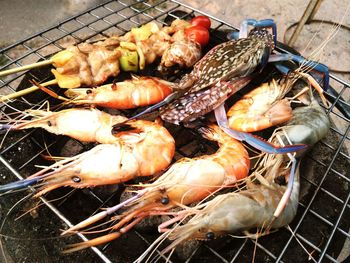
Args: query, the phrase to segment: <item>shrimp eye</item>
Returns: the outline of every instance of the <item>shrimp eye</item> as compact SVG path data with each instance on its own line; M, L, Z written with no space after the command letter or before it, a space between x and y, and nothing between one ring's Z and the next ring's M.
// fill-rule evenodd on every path
M215 238L215 234L213 232L209 232L206 234L206 238L209 240L213 240Z
M91 94L92 92L92 90L91 89L87 89L86 92L86 94Z
M51 121L47 121L47 124L50 128L52 126L52 122Z
M81 182L81 178L77 176L74 176L70 179L74 182L77 183Z
M169 198L168 197L164 197L161 199L161 203L164 205L168 204L169 202Z

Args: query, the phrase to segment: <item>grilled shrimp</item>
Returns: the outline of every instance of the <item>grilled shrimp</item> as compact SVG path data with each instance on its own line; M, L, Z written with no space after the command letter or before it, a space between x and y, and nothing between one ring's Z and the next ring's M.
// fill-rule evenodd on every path
M188 208L180 213L180 216L160 225L160 230L165 232L164 236L168 236L174 242L167 247L161 252L165 253L176 247L180 243L188 239L212 239L216 236L235 232L248 230L255 227L268 229L273 228L279 228L288 224L293 220L297 210L300 183L299 182L299 162L300 152L296 158L292 157L292 165L288 166L289 160L286 155L266 154L257 169L253 174L261 183L256 185L252 182L247 183L246 190L226 194L217 196L212 200L202 204L196 208ZM326 136L330 126L329 120L327 116L316 100L312 98L310 105L298 108L294 110L292 119L283 127L273 134L271 140L275 143L305 143L313 145ZM165 229L163 228L190 215L195 215L184 225L180 226L176 226L172 229ZM288 181L288 185L281 185L277 183L282 180L274 180L282 176ZM144 259L147 254L154 248L153 244L144 254L139 257L138 262ZM280 203L285 198L286 202ZM265 174L265 178L261 177Z
M20 130L34 128L42 128L56 135L64 135L69 136L80 141L87 142L112 143L118 139L111 132L113 124L122 122L126 120L126 118L122 116L114 116L102 111L95 109L73 108L71 109L67 109L56 112L41 110L29 110L24 113L24 116L29 116L33 118L30 120L18 120L14 121L14 124L6 124L2 125L2 129L16 130Z
M277 80L273 79L268 83L264 83L250 92L246 94L230 108L227 114L230 128L238 131L247 132L254 132L287 122L292 116L291 99L285 98L286 94L295 86L296 81L300 78L300 74L310 82L320 94L321 98L325 101L323 96L322 89L316 81L308 74L295 72L297 73L285 76Z
M218 142L220 148L215 154L198 157L192 159L186 158L181 159L175 163L160 177L154 183L144 186L143 190L139 190L135 196L114 207L110 208L78 224L65 232L66 233L81 229L93 223L114 212L123 206L128 205L127 211L120 216L120 221L111 228L117 231L84 243L75 244L67 251L71 252L85 248L94 245L102 244L114 239L126 232L145 217L153 215L159 215L173 207L185 205L201 200L222 187L231 185L244 178L248 175L250 162L248 154L242 144L224 133L218 126L212 125L208 128L201 128L200 131L207 139L213 140Z
M68 101L77 104L90 104L109 108L120 109L130 109L154 104L159 102L166 98L172 91L173 84L155 77L138 77L134 76L131 80L100 86L101 87L91 88L69 89L64 94L73 100Z
M0 186L0 192L16 189L23 188L29 185L33 185L38 184L40 187L35 196L40 196L52 190L62 186L69 186L79 188L102 185L113 184L124 182L139 176L150 176L167 168L171 162L175 151L175 142L173 138L167 130L159 124L148 121L141 120L131 122L124 127L130 129L114 135L118 139L111 144L101 144L88 151L73 157L66 158L38 172L26 179L5 185Z
M180 243L188 239L194 239L208 240L224 234L247 230L256 227L267 227L271 221L274 212L285 190L285 186L277 184L270 180L269 185L255 185L248 189L240 192L220 195L205 204L205 207L201 210L197 211L196 215L188 222L185 225L177 227L170 231L169 239L174 240L172 244L165 248L161 253L165 253L176 247ZM279 228L291 222L295 215L297 210L299 191L299 169L297 169L295 174L293 191L289 201L283 212L277 219L272 222L271 228ZM278 159L283 158L280 155Z
M280 86L278 82L274 79L269 83L263 83L262 85L245 95L231 107L227 113L230 128L238 131L249 132L257 131L288 121L292 116L292 109L288 100L283 98L288 91L285 85Z
M326 136L327 133L330 128L330 122L328 117L322 108L316 100L312 95L310 100L309 105L301 107L295 108L292 113L293 113L293 117L283 128L284 132L286 132L290 141L295 142L301 142L310 145L309 149L316 143ZM281 136L285 144L287 140L285 136ZM298 154L300 155L304 152L300 152Z

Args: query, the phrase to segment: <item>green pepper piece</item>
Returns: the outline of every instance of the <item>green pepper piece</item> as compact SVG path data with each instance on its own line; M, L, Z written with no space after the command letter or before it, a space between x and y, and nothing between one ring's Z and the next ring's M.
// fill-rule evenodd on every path
M129 71L136 72L138 69L138 55L137 51L131 51L131 50L119 47L119 49L122 53L121 57L119 59L120 66L122 71L129 72Z

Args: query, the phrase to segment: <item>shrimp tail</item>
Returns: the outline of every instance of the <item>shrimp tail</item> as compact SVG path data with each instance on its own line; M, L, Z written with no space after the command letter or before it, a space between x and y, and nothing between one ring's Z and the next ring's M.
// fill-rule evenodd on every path
M282 147L277 146L249 133L241 132L230 129L228 125L228 120L226 114L225 108L223 103L222 105L215 109L215 116L219 126L222 128L225 133L234 138L240 141L244 141L261 151L273 154L281 154L294 152L302 150L309 146L302 144L290 145Z

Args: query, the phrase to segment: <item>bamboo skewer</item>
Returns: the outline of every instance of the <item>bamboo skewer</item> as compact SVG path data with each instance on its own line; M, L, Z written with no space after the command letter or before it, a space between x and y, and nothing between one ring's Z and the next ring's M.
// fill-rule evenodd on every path
M54 62L52 59L47 60L41 61L27 65L6 70L0 72L0 77L2 77L11 74L27 70L34 68L35 68L51 64Z
M18 97L23 96L32 92L40 89L40 88L34 85L34 86L27 88L17 92L15 92L11 94L0 97L0 103L2 103L8 100L13 99ZM43 83L41 83L41 86L45 86L54 85L58 83L56 79L54 79Z
M26 65L2 71L0 71L0 78L7 75L27 70L52 64L56 68L64 67L76 54L75 50L66 49L59 52L54 55L49 59ZM62 73L61 75L58 70L52 69L51 72L55 75L55 79L41 84L41 86L45 86L57 84L61 87L68 88L75 88L80 87L81 83L80 76L72 75L66 76ZM131 41L133 40L127 40L131 37L129 35L125 40L126 42L121 41L116 44L118 47L133 50L127 47L133 45L136 50L139 57L139 61L138 65L141 70L145 67L145 58L143 53L140 47ZM135 36L141 37L143 38L145 34L148 35L147 38L154 33L156 33L160 30L158 26L155 22L151 22L147 24L142 26L140 28L136 29ZM4 103L8 100L16 98L30 93L39 89L36 85L23 90L4 96L0 96L0 103ZM127 43L127 46L123 47L123 43ZM122 63L120 66L123 71ZM129 69L124 71L131 71ZM130 30L131 34L134 33ZM80 51L79 46L78 49Z
M54 64L55 68L57 66L61 66L68 62L74 55L71 51L67 50L64 50L57 53L47 60L41 61L27 65L22 66L7 70L6 70L0 72L0 77L1 77L18 72L35 68L40 67L47 65Z

